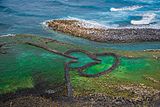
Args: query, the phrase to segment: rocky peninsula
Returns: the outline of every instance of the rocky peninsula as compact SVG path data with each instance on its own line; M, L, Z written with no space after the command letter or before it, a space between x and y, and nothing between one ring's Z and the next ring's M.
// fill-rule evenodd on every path
M51 29L55 31L61 32L67 34L74 36L83 38L98 42L115 43L122 43L139 42L147 42L156 41L160 41L160 29L144 28L122 28L118 29L110 28L106 28L103 26L97 26L91 23L85 22L86 21L74 20L67 20L63 19L65 20L57 20L47 21L45 24Z

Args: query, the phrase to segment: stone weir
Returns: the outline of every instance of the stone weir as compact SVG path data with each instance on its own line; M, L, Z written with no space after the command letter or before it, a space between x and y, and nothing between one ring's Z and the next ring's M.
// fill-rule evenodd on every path
M139 42L147 42L160 41L160 29L142 28L127 28L115 29L107 28L104 26L96 26L96 24L89 23L84 21L74 20L54 20L46 22L47 26L51 29L55 31L61 32L67 34L74 36L83 38L98 42L115 43L122 43Z

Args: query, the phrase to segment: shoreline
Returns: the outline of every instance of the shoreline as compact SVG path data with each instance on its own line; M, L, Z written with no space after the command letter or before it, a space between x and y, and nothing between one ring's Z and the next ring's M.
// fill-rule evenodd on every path
M48 107L48 105L52 105L51 107L55 104L55 102L59 104L59 105L70 106L75 105L79 107L84 106L91 106L91 105L95 107L104 106L125 106L150 106L157 105L157 107L160 103L160 98L158 98L160 95L160 93L154 96L149 97L144 100L134 100L128 99L121 97L117 97L109 96L101 94L91 94L86 96L70 97L62 96L58 96L51 94L42 93L32 94L21 92L23 93L17 93L7 98L9 99L1 101L0 100L0 105L3 107L7 107L11 104L17 107L23 106L28 104L32 107L34 107L34 105L45 105L42 107ZM34 100L37 99L36 101ZM3 98L5 98L4 96ZM10 107L12 107L11 105ZM155 99L156 98L158 99ZM41 100L42 99L44 100Z
M24 105L28 106L28 104L32 107L33 107L36 105L45 105L42 107L48 107L48 105L52 105L51 107L56 103L60 104L58 105L63 105L69 107L73 105L74 107L75 105L79 107L84 106L91 106L91 105L95 107L104 106L126 106L150 106L157 105L157 107L160 103L160 93L158 93L152 96L148 97L144 97L144 99L138 100L140 99L134 100L136 99L127 99L123 97L119 96L110 96L102 94L92 94L79 96L67 97L65 94L65 90L63 90L59 92L52 93L52 94L43 92L43 89L38 90L35 88L31 88L33 89L26 89L17 91L13 93L11 93L0 95L0 107L8 107L9 104L13 105L9 107L17 107L24 106Z
M141 28L131 28L113 29L111 28L107 29L102 27L98 27L95 25L91 23L90 24L87 22L76 20L51 20L47 22L46 21L46 26L47 26L51 29L55 31L57 31L63 33L68 34L72 36L78 37L86 39L93 41L107 43L126 43L143 42L151 42L156 41L154 42L160 41L160 29L145 28L139 29Z

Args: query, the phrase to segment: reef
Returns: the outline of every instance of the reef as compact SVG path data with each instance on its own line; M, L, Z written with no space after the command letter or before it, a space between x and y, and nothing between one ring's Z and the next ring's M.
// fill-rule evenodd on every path
M67 34L78 37L87 39L98 42L116 43L122 43L139 42L160 41L160 29L144 28L128 28L114 29L102 27L98 26L97 28L95 24L89 23L89 26L88 23L84 21L74 20L53 20L51 21L46 22L46 25L51 29L55 31L61 32Z
M29 35L17 35L13 37L4 37L0 38L0 44L5 43L6 48L7 54L0 54L0 104L4 107L9 105L13 106L30 105L34 105L43 104L47 107L47 106L53 104L58 105L62 105L71 106L69 105L86 106L90 105L97 106L106 106L113 105L117 106L130 105L144 105L148 106L156 105L160 104L160 85L160 65L160 50L131 51L119 50L104 48L94 48L86 46L79 46L72 44L65 43L57 41L51 38L47 38Z

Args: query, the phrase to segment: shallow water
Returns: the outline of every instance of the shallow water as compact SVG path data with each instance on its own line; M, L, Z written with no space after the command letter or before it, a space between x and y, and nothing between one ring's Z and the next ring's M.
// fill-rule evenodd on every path
M40 24L46 20L64 18L77 18L81 20L87 20L94 21L97 23L102 24L108 27L150 27L155 28L159 27L160 23L160 1L156 0L103 0L99 1L95 0L43 0L34 0L30 1L26 0L0 0L0 35L9 34L33 34L37 35L42 36L52 37L60 41L79 44L80 45L88 45L97 47L100 46L109 47L117 49L133 50L154 49L160 49L159 43L150 43L126 44L120 45L122 44L115 45L111 44L97 43L82 39L78 38L74 38L61 34L54 33L47 30ZM130 23L135 21L139 22L135 22L140 24L144 22L151 23L148 25L133 25Z

